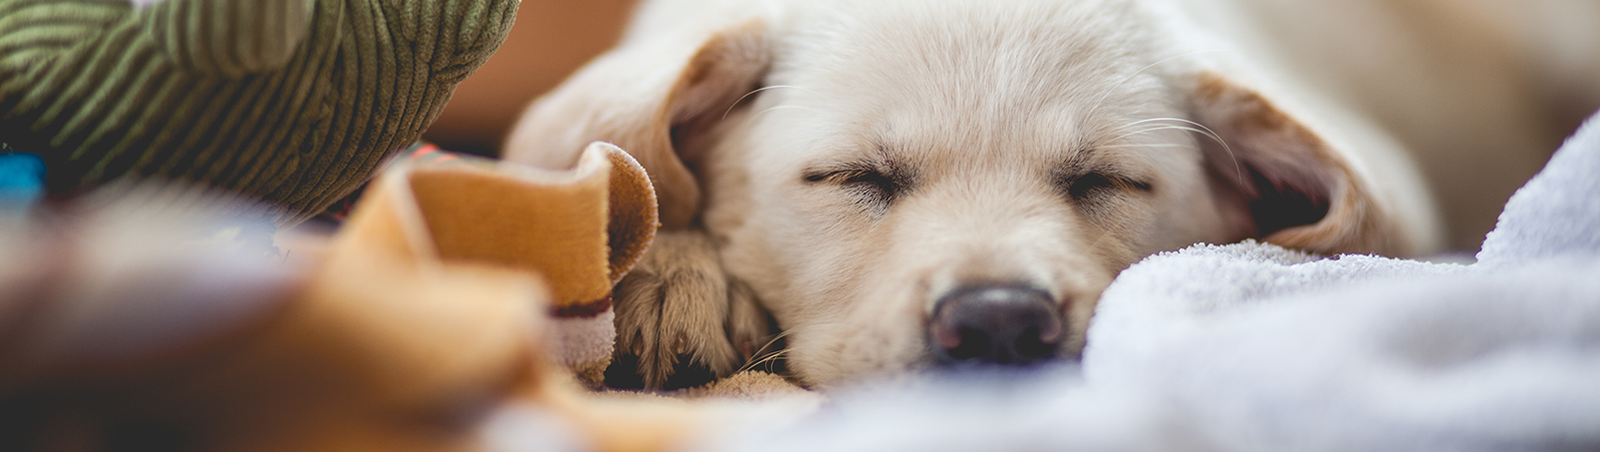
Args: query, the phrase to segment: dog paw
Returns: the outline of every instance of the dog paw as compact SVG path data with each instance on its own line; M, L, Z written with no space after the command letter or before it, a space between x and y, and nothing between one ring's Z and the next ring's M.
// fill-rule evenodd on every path
M748 363L753 359L762 359L779 351L772 333L775 328L770 315L759 303L752 289L741 281L730 278L728 282L729 313L726 324L726 330L731 343L740 356L740 361Z
M743 284L730 285L712 241L703 231L663 231L656 236L654 245L634 269L615 289L617 358L607 373L608 385L615 387L674 388L694 386L732 373L755 349L766 333L765 315Z

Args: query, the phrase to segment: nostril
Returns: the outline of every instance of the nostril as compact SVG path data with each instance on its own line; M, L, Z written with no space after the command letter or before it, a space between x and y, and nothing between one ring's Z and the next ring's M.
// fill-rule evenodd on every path
M1064 336L1063 326L1051 297L1043 291L1023 286L993 285L957 289L941 298L936 306L930 327L930 334L942 358L951 361L973 361L997 363L1029 363L1054 356Z

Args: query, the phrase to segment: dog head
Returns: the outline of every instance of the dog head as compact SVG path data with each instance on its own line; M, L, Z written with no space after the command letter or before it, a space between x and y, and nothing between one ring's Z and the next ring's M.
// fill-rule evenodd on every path
M1308 251L1406 254L1411 248L1387 202L1346 154L1262 94L1198 63L1197 55L1174 43L1148 12L1127 1L997 3L953 0L902 5L896 2L820 5L755 13L727 25L631 40L594 63L536 106L512 140L510 149L575 149L588 139L611 140L632 153L649 170L660 192L664 227L704 227L718 240L727 272L749 284L788 335L789 364L802 381L825 384L860 375L963 362L1023 363L1078 356L1097 297L1120 270L1148 255L1201 242L1226 243L1250 237ZM514 154L507 157L554 165L568 165L564 158Z

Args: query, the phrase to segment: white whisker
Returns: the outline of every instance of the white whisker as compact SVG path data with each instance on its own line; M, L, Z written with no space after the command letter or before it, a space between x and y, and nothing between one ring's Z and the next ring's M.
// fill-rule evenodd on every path
M1110 229L1104 229L1101 233L1086 249L1091 252L1095 252L1097 248L1103 239L1110 235Z
M1088 110L1090 116L1095 115L1112 93L1123 84L1128 82L1141 73L1154 67L1172 60L1201 53L1215 52L1222 51L1218 49L1211 49L1209 50L1197 50L1178 54L1159 60L1144 67L1125 77L1114 85L1104 93L1100 99Z
M1235 171L1235 177L1241 184L1245 183L1242 168L1235 153L1227 142L1217 133L1206 125L1188 119L1172 117L1161 117L1135 121L1111 130L1117 132L1130 129L1136 126L1151 124L1158 124L1127 132L1105 141L1116 142L1132 136L1146 133L1169 130L1178 130L1190 132L1202 135L1221 145L1232 161ZM1153 145L1125 144L1123 145L1096 146L1100 148L1134 147L1183 147L1180 145L1167 145L1163 146Z
M786 348L769 352L767 350L777 344L778 341L788 336L792 330L784 330L775 335L764 345L755 351L750 359L736 371L734 373L742 372L751 370L763 364L769 364L781 358L786 357L790 350ZM772 370L769 365L768 371Z
M1187 124L1199 129L1194 131L1203 135L1213 140L1222 146L1231 159L1236 171L1236 179L1242 184L1246 182L1242 173L1242 168L1234 152L1229 144L1218 134L1210 128L1198 122L1181 118L1172 118L1154 118L1136 122L1130 125L1137 124L1143 122L1168 121L1177 122Z
M776 106L765 109L758 112L752 116L759 116L766 113L776 110L787 109L792 109L809 110L809 108L799 106L787 105L779 105L781 106Z
M1203 134L1207 133L1204 130L1188 126L1174 125L1164 125L1162 126L1154 126L1125 133L1104 141L1110 141L1115 142L1136 135L1153 132L1171 130L1176 130Z
M772 85L755 89L745 94L731 104L721 117L721 119L725 119L731 112L737 106L751 96L768 90L779 89L792 89L809 92L809 91L794 85Z
M1096 146L1095 149L1109 149L1132 148L1188 148L1192 146L1180 144L1124 144L1122 145L1108 145Z

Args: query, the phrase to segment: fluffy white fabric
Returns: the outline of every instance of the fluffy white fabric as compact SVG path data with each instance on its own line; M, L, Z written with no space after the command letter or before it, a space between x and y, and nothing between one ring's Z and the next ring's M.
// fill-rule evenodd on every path
M1081 368L1060 368L1019 376L970 375L884 383L840 395L818 415L788 427L750 430L703 445L710 450L1223 450L1235 451L1600 450L1600 119L1599 115L1557 153L1544 171L1512 198L1474 265L1435 263L1361 256L1321 259L1254 242L1222 246L1203 245L1150 257L1122 273L1101 299Z
M608 308L603 313L589 317L555 317L551 329L555 337L553 342L552 353L559 362L569 367L577 367L598 362L608 362L614 346L615 330L614 326L615 312L614 308Z

